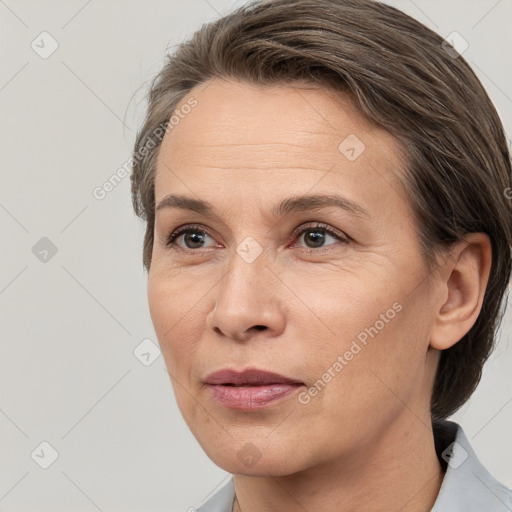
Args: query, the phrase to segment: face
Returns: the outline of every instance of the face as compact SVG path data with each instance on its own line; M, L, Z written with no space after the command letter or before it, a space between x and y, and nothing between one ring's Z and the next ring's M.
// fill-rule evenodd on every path
M193 90L179 105L193 104L165 136L159 153L155 183L156 212L153 255L148 284L150 313L183 418L209 457L227 472L250 475L289 475L351 456L369 448L395 423L416 421L424 414L427 419L434 366L429 346L433 293L428 284L428 270L421 256L415 223L398 178L403 169L399 147L391 135L362 118L347 96L305 86L259 87L216 79ZM225 369L236 371L258 369L287 377L294 383L246 387L208 384L210 374Z

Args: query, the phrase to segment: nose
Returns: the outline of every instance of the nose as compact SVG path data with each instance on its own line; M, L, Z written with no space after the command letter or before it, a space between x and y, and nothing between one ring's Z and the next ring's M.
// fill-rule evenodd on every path
M279 336L285 329L285 315L279 295L282 285L273 272L266 268L266 262L263 255L251 263L245 261L235 252L228 263L229 269L214 290L215 305L207 317L207 327L218 336L240 342L248 340L256 336L268 338Z

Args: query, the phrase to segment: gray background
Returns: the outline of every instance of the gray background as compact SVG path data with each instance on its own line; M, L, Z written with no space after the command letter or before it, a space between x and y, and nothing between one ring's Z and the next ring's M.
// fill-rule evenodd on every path
M132 214L128 176L101 201L92 192L127 162L144 110L144 90L138 88L159 70L166 49L189 35L202 24L230 11L235 0L59 1L0 0L0 156L1 160L0 225L1 229L0 302L1 347L0 360L0 511L183 511L198 504L228 476L206 457L184 423L177 408L162 357L134 356L134 350L145 338L156 342L147 306L146 282L141 255L143 224ZM445 37L456 30L470 43L464 53L492 97L509 134L512 130L512 67L510 63L512 0L398 1L391 2ZM479 389L454 419L460 421L482 462L499 480L512 487L512 386L511 313L509 308L496 352L487 365ZM35 40L39 52L51 50L52 39L38 34L46 30L59 45L55 53L44 59L30 45ZM46 469L39 467L52 461L47 441L58 453L58 458Z

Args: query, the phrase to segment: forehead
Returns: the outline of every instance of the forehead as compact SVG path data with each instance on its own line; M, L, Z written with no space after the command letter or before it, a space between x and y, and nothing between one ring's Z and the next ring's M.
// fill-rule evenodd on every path
M180 102L175 110L180 116L173 116L177 122L166 135L164 147L169 150L175 160L190 158L190 148L200 148L201 152L195 156L199 157L204 154L226 156L241 152L248 162L255 153L259 159L263 147L274 152L286 151L286 158L290 159L297 155L303 159L305 147L320 150L313 156L320 163L332 165L334 157L339 157L338 146L348 135L355 135L368 146L384 145L393 150L397 150L397 144L393 137L363 117L347 94L302 83L290 85L256 86L246 83L214 79L195 88ZM193 98L197 104L187 115L180 111Z
M286 192L290 195L302 193L313 187L312 192L319 193L338 191L370 208L373 203L401 203L400 207L407 209L398 178L403 167L401 147L391 135L362 116L349 97L345 94L304 84L264 86L215 79L193 89L176 108L178 122L166 133L159 152L155 182L156 202L172 190L189 193L191 189L210 202L223 201L222 193L231 194L235 191L238 198L253 200L257 196L262 198ZM196 103L193 109L182 107L192 100Z

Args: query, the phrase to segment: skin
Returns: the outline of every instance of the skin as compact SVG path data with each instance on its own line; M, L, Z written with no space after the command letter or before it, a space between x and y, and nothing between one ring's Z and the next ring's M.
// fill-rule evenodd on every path
M217 465L234 475L237 500L233 509L247 512L288 511L426 511L433 506L444 476L434 450L429 404L439 353L455 343L472 327L480 310L491 263L490 243L486 235L476 233L459 243L430 270L422 258L412 211L398 178L405 172L399 144L390 134L364 119L346 95L304 85L261 87L216 79L195 88L180 104L194 96L198 105L164 136L158 159L155 183L156 205L170 193L210 202L216 213L208 215L181 208L162 208L156 212L153 255L147 288L150 312L181 413L203 449ZM302 381L305 385L289 397L257 411L231 410L214 400L204 380L209 373L222 369L262 368ZM297 396L314 385L350 347L353 340L397 303L402 307L354 357L305 405ZM366 209L367 218L330 205L274 217L270 209L289 196L334 193L340 194ZM356 134L366 149L352 162L337 148L349 134ZM248 235L256 240L263 252L250 264L235 251ZM166 247L166 238L179 227L190 224L207 233L195 238L178 237L174 246ZM314 235L319 222L350 238L347 244L328 234ZM260 459L249 467L238 455L246 453L251 442Z

